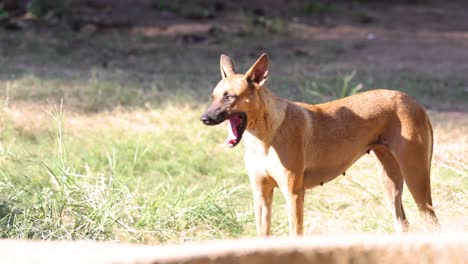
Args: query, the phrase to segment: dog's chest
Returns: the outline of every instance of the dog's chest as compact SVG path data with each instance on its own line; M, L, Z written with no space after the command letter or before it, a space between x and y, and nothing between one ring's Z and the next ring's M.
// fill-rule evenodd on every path
M245 157L245 163L247 171L251 180L256 181L267 178L272 179L277 183L284 177L285 169L281 162L279 157L275 150L271 147L266 149L262 147L253 148L253 146L246 146Z

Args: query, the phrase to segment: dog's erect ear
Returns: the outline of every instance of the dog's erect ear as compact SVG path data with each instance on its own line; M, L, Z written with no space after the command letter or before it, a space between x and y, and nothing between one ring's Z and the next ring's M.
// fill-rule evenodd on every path
M221 75L223 79L233 74L235 74L235 70L233 62L227 55L223 54L222 54L220 58L220 67Z
M258 83L259 86L261 86L266 82L268 73L268 58L266 54L264 52L254 64L246 73L247 80L252 81Z

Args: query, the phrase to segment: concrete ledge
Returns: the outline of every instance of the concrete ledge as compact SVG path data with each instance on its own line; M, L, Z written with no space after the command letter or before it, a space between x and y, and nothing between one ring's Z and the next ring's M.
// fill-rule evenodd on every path
M277 263L297 264L302 263L445 263L468 263L468 234L439 234L435 233L426 235L399 235L377 236L366 235L340 236L317 236L298 239L281 238L216 241L177 245L159 246L150 246L82 241L34 241L0 240L0 263L162 263L244 263L248 264Z

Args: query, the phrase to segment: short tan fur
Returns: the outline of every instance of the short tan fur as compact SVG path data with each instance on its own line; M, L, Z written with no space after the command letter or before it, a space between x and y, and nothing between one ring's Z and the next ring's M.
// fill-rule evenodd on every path
M363 155L373 151L382 165L382 177L387 195L394 215L396 228L401 231L408 231L408 223L402 204L403 183L406 183L419 209L430 222L437 224L438 220L432 207L430 180L430 172L433 147L433 134L430 121L424 109L405 93L391 90L373 90L322 104L314 105L289 101L275 96L265 85L268 73L268 57L264 53L245 74L237 74L231 59L225 55L221 55L220 66L222 78L213 91L213 103L201 119L206 125L216 125L228 119L228 146L235 147L243 137L245 145L245 163L252 187L253 193L257 233L263 236L270 234L272 198L274 188L278 186L285 198L287 207L290 235L303 235L303 215L305 190L328 182L343 174L347 169Z

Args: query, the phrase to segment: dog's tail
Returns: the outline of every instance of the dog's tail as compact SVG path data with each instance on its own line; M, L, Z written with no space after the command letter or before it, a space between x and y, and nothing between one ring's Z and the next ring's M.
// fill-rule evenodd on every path
M429 128L430 134L430 143L429 158L429 171L431 168L431 166L433 154L433 149L434 141L433 130L432 125L428 116L427 117L427 123ZM427 113L426 114L427 116Z

